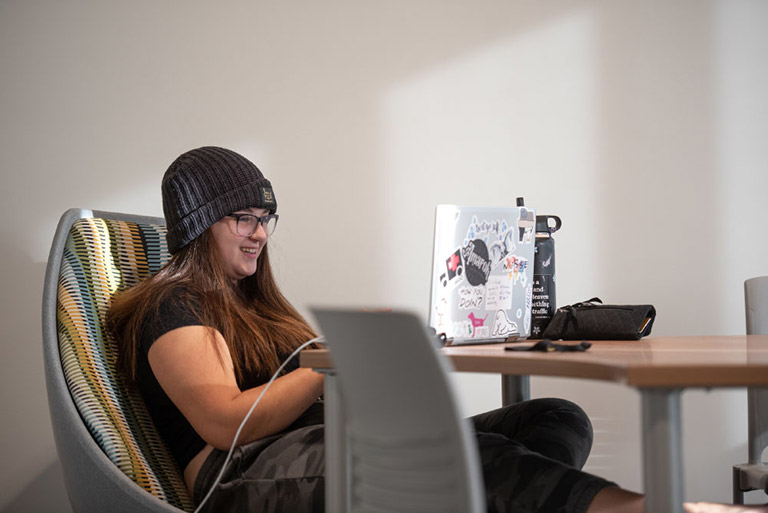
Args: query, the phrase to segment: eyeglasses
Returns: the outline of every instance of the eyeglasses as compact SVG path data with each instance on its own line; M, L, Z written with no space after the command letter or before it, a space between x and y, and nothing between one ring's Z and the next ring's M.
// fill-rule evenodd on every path
M244 237L248 237L252 236L260 225L262 226L267 236L271 235L275 230L279 216L276 214L272 214L260 217L250 214L236 214L228 214L226 217L230 217L236 219L236 230L237 234Z

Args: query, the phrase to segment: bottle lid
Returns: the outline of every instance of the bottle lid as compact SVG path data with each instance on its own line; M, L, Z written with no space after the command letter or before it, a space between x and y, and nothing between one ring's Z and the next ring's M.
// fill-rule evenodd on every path
M558 216L546 215L540 215L536 217L536 232L540 233L543 232L549 233L553 233L560 229L562 224L560 219Z

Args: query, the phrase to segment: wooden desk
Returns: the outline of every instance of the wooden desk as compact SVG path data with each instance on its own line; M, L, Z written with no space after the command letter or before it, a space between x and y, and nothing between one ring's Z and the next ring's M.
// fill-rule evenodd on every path
M643 446L644 491L646 495L646 512L682 512L683 493L682 450L680 423L680 392L686 388L768 386L768 335L747 336L652 337L637 341L595 341L589 351L581 353L571 352L552 353L505 351L505 345L466 346L443 348L443 353L448 356L456 371L496 373L502 375L503 395L505 403L528 398L528 375L551 376L598 380L621 383L638 389L641 395ZM326 372L326 450L327 510L342 513L347 511L345 459L345 440L343 430L343 412L336 387L331 359L327 350L312 350L301 353L301 366Z

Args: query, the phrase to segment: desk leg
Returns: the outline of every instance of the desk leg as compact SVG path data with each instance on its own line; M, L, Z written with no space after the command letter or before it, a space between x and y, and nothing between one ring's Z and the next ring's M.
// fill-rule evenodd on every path
M502 404L506 406L531 399L530 398L530 377L526 375L501 375L502 385Z
M349 512L349 494L347 445L344 427L344 414L339 390L336 375L330 372L325 372L324 379L325 446L325 496L326 511L330 512L345 513Z
M645 512L650 513L664 512L683 513L683 480L680 411L680 389L667 389L647 388L641 390L642 398L643 454L644 489L646 498Z

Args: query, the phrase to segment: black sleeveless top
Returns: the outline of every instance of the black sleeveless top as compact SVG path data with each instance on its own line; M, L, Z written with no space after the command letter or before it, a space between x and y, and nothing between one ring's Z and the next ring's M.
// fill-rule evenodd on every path
M137 380L139 389L159 433L169 447L182 472L194 456L205 447L206 443L197 433L164 391L157 380L148 362L148 352L153 343L164 334L180 327L201 325L197 315L172 296L165 301L161 302L157 311L152 311L144 320L140 337L140 347L137 363Z
M152 312L145 318L140 335L140 348L137 364L137 379L138 387L159 433L169 447L182 472L194 456L205 447L206 443L193 428L162 388L151 369L148 359L148 352L153 343L164 334L181 327L202 325L199 314L194 304L190 307L178 299L175 293L165 300L161 301L157 310ZM244 383L237 382L241 390L259 386L267 382L272 377L253 374L245 377ZM286 373L298 367L298 358L294 358L285 368Z

